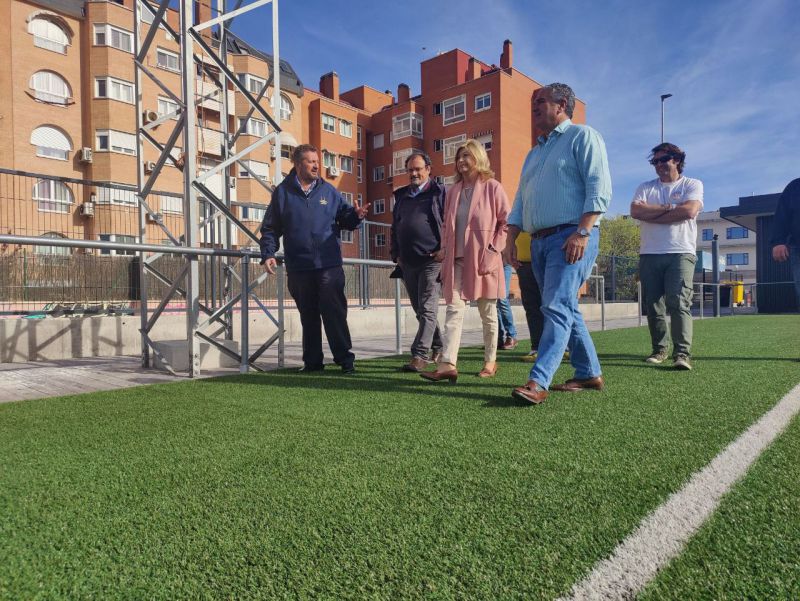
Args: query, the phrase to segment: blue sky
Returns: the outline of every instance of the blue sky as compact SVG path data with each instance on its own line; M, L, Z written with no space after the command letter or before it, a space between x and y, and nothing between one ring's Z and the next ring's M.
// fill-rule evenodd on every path
M488 63L498 63L504 38L513 41L515 67L542 83L561 81L569 84L587 104L587 122L602 133L607 145L614 189L610 213L626 213L636 184L656 176L646 160L649 149L660 141L660 94L673 93L666 103L666 139L681 146L687 153L686 175L704 180L706 210L737 204L739 196L778 192L800 172L800 0L755 0L642 2L631 0L541 2L537 0L387 1L280 0L281 56L292 64L307 87L316 89L321 74L334 70L339 74L342 91L363 84L394 91L400 81L410 84L413 94L419 93L419 61L457 47ZM260 9L233 27L247 41L268 51L273 40L260 34L271 29L268 10Z

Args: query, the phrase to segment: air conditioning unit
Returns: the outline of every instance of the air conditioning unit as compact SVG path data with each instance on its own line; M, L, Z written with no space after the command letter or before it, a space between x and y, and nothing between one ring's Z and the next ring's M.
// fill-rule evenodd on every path
M153 223L161 223L163 219L163 217L161 213L152 213L154 214L147 213L147 221Z
M236 177L230 176L228 178L228 184L229 188L234 189L236 188Z
M329 177L338 177L340 172L339 173L339 169L335 166L331 166L327 168L327 172Z
M88 147L82 147L80 153L80 161L84 163L91 163L93 159L93 153L92 148Z
M278 153L277 148L275 145L271 146L270 153L272 159L277 158Z
M86 217L93 217L95 213L95 207L94 203L90 201L86 201L80 205L80 215Z
M143 120L145 124L153 122L159 119L159 115L156 111L150 110L145 110L143 113Z
M148 161L144 163L144 169L145 173L149 174L153 172L155 168L156 163L153 161Z

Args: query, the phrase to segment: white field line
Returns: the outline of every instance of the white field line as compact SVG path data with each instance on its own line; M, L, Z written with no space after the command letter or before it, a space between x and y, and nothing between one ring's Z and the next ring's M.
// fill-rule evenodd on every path
M722 498L745 473L758 457L780 434L800 410L800 384L789 392L782 400L742 434L700 471L695 473L683 488L669 497L667 501L646 517L635 531L616 547L610 557L597 563L589 575L573 587L568 596L562 597L559 601L632 599L674 558L680 554L688 541L716 509Z

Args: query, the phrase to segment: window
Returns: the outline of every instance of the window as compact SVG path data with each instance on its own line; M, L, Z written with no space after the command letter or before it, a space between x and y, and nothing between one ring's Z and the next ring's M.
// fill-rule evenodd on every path
M357 146L357 150L361 150L362 148L362 142L363 130L361 126L357 126L356 134Z
M475 112L478 112L489 109L491 106L491 93L484 93L486 94L479 95L475 97Z
M266 213L266 208L244 206L240 206L240 216L242 221L255 221L262 222Z
M395 140L413 135L417 137L422 137L422 115L415 113L407 113L393 117L393 122L392 135Z
M292 154L293 150L293 147L288 145L281 145L281 154L280 152L281 157L287 159L291 159Z
M726 256L726 264L729 266L734 266L749 265L749 253L727 253Z
M336 155L325 150L324 149L322 153L323 159L323 166L327 168L336 167Z
M293 112L293 106L288 97L281 93L280 100L280 120L290 120Z
M98 204L106 204L127 205L131 206L137 204L137 198L135 192L131 190L125 190L117 188L112 188L100 187L97 191L97 200Z
M475 137L476 141L483 145L483 146L486 151L490 151L492 148L492 142L493 138L492 134L486 134L476 138Z
M709 241L713 240L713 229L708 228L710 229L703 229L702 232L702 240L705 241Z
M137 241L135 236L115 234L99 234L99 240L107 242L115 242L123 244L135 244ZM100 255L134 255L136 251L128 250L106 249L100 249Z
M348 205L353 206L353 194L348 192L341 192L341 194L343 198Z
M344 243L352 243L353 241L353 232L349 230L345 230L344 229L340 230L340 238L343 244Z
M357 198L359 206L363 206L363 198L361 193L357 193Z
M183 200L181 197L161 196L161 200L160 209L162 213L166 213L183 214ZM172 244L171 240L168 244Z
M377 247L381 247L385 246L386 241L386 237L385 233L377 233L375 236L375 246Z
M375 149L382 148L384 145L384 134L376 134L374 135L373 136L373 148Z
M385 213L385 199L376 199L373 204L373 213L376 215Z
M69 213L70 209L70 205L75 201L72 192L68 186L61 182L55 180L45 179L40 179L33 185L32 197L37 203L39 211L55 212L60 213Z
M128 133L111 130L96 130L96 151L106 151L132 155L136 155L136 136Z
M95 81L95 98L108 98L132 104L134 101L134 87L133 83L110 77L98 77Z
M442 103L435 103L433 106L433 114L436 115L440 115L442 112Z
M408 156L410 156L415 149L409 148L403 150L397 151L393 153L393 165L392 170L393 174L401 174L406 173L406 169L405 162Z
M340 164L342 171L348 173L352 173L353 169L353 159L348 156L340 156Z
M131 33L123 29L118 28L108 24L96 24L94 27L94 42L96 46L109 46L131 53L133 49L133 37Z
M441 152L443 148L443 141L440 139L434 139L434 152Z
M336 118L328 114L322 113L322 126L324 131L331 132L335 132L336 126Z
M157 66L163 69L176 72L180 72L179 55L173 52L158 47L156 54Z
M726 230L726 239L730 240L737 239L745 239L749 237L749 229L742 227L737 226L733 227L728 227Z
M267 125L266 121L256 119L251 117L251 118L247 120L244 130L246 134L262 137L267 136ZM240 118L240 127L245 122L244 119Z
M455 181L455 176L447 176L442 179L442 184L446 186L454 185Z
M249 160L241 161L246 164L249 169L260 179L264 181L268 180L269 172L269 165L264 162ZM251 178L250 172L239 165L239 177L244 178Z
M34 36L34 46L62 54L66 54L67 46L70 45L70 37L62 26L56 22L57 17L53 18L49 18L43 14L30 19L28 26L28 32Z
M258 95L266 83L266 80L247 73L238 74L238 78L240 82L251 94Z
M59 246L38 246L38 245L33 248L36 255L50 255L69 256L71 253L71 248ZM56 232L49 232L42 235L41 238L50 239L66 239L66 236Z
M465 107L465 95L460 96L443 101L442 105L443 121L444 126L466 120Z
M346 120L340 119L339 122L339 134L345 137L352 138L352 123Z
M48 125L41 126L33 130L30 141L36 148L36 156L44 158L48 158L67 161L73 148L69 137L61 130L53 126Z
M443 164L451 164L455 162L455 157L459 146L466 141L466 137L465 133L460 135L449 138L442 141L442 144L444 153Z
M143 3L139 0L138 3L139 17L141 22L148 25L154 23L154 15L145 7Z
M179 112L180 105L170 99L165 97L159 96L158 98L157 111L160 116L163 116L169 114L173 114L172 119L177 121Z
M53 104L66 105L71 96L71 91L69 86L63 78L54 72L48 71L38 71L32 75L29 83L30 87L34 92L35 99L39 101Z
M363 179L363 160L359 159L358 158L356 165L357 181L358 183L362 183Z
M373 181L375 182L384 180L385 174L384 166L381 165L374 168L373 171Z

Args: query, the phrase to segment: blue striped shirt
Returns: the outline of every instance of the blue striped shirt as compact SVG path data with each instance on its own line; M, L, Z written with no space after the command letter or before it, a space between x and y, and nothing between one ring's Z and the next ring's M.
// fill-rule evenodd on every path
M605 213L611 200L611 181L605 146L601 135L589 126L573 124L569 119L559 124L547 137L539 136L537 145L528 154L523 165L518 189L508 223L526 232L530 232L567 223L578 223L585 212Z

